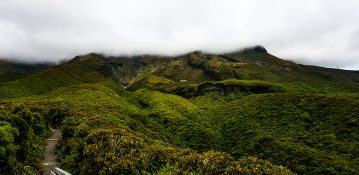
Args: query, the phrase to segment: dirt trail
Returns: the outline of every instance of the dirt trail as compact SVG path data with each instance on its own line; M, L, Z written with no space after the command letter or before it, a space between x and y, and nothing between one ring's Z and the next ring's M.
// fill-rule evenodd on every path
M43 165L44 165L44 175L50 175L50 171L54 170L54 168L59 166L59 164L56 160L57 156L56 158L55 148L61 136L61 132L59 129L55 129L51 128L51 137L46 140L47 144L46 144L44 156L45 158Z

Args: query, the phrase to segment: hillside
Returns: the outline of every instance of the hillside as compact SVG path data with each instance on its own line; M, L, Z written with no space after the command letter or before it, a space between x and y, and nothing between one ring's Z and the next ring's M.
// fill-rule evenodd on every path
M48 63L29 63L13 62L5 60L1 60L0 58L0 74L11 73L18 73L25 72L23 73L31 72L39 70L42 70L53 65L54 64Z
M41 146L37 146L35 152L25 149L29 144L40 145L49 125L61 127L63 135L58 152L59 161L64 169L74 174L354 174L359 171L359 121L359 72L302 65L281 59L272 55L264 47L258 46L236 52L219 55L204 53L198 51L173 57L147 55L128 57L109 57L94 53L75 57L68 62L42 69L37 69L29 73L19 72L0 74L0 138L0 170L14 175L20 171L29 174L38 174L41 170Z

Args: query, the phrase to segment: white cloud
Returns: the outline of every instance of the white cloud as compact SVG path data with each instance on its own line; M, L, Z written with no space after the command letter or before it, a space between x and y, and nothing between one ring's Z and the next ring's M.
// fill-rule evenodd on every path
M0 57L18 59L26 61L54 61L90 52L100 52L112 55L127 54L178 54L194 50L203 50L213 52L224 52L262 43L273 54L286 59L291 59L301 63L333 67L339 66L343 68L359 69L359 11L355 8L359 7L359 1L353 0L340 1L336 0L206 0L107 0L100 1L91 0L0 0Z

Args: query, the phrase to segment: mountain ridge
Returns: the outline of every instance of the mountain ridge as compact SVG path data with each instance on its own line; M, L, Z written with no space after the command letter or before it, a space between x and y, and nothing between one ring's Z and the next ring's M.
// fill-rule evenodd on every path
M164 92L172 92L171 88L178 85L182 86L188 84L199 84L208 81L222 81L227 79L250 80L256 80L287 84L293 88L302 89L302 91L323 92L354 92L359 90L358 86L359 80L359 71L354 71L342 70L295 64L294 62L283 60L268 53L264 47L260 46L252 48L248 48L241 51L221 55L209 54L197 51L174 57L147 55L128 57L107 57L101 54L92 53L87 55L77 56L70 60L61 64L47 67L34 67L34 73L30 74L13 73L0 75L0 80L4 80L0 84L0 91L4 95L8 91L7 96L11 98L11 91L18 92L13 90L15 85L21 89L35 88L37 83L47 76L53 77L53 82L64 82L60 83L41 82L34 94L40 94L56 88L73 84L68 82L94 83L110 79L121 85L129 90L135 90L141 88L147 88ZM36 85L30 85L26 82L32 82ZM27 92L32 90L21 90ZM52 84L48 87L47 83Z

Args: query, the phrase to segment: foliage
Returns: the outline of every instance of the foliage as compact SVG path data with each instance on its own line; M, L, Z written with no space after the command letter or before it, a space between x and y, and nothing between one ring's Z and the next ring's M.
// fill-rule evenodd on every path
M358 148L358 126L359 102L357 96L350 98L344 97L340 95L309 95L287 94L269 94L265 95L258 95L245 97L239 100L235 100L226 105L228 107L219 110L217 115L220 115L223 121L222 131L226 145L224 149L236 157L245 156L257 156L288 167L296 172L303 174L353 174L359 170L358 163L359 153L356 148Z
M99 117L94 117L84 123L77 121L72 118L66 118L62 128L64 135L60 151L62 166L75 174L81 173L86 174L188 174L236 174L240 173L247 174L294 174L290 171L282 166L276 166L269 162L252 157L245 157L237 160L225 153L210 151L202 153L189 149L184 149L173 147L164 146L152 140L137 136L127 129L117 125L116 129L109 129L115 125L110 123Z
M12 113L0 111L0 170L1 174L37 174L41 172L42 167L40 163L42 158L42 154L44 143L44 138L47 130L44 119L39 113L33 113L21 107L16 107Z

